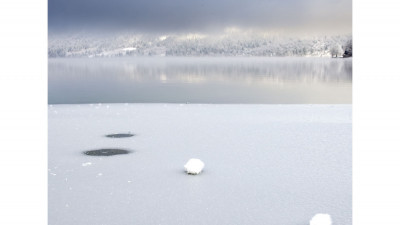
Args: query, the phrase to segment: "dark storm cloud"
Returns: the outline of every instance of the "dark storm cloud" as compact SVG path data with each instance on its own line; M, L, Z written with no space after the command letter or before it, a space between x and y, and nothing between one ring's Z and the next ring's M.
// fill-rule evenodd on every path
M170 32L189 31L217 30L226 27L233 26L249 28L268 28L312 26L320 28L332 26L341 29L351 29L351 0L224 0L49 0L48 5L49 13L49 31L92 29L117 29Z

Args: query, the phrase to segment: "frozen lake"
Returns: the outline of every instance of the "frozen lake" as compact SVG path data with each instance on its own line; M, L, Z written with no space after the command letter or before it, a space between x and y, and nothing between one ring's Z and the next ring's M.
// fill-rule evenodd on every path
M96 104L76 105L50 105L48 109L48 201L49 225L84 225L93 224L116 225L148 224L195 225L230 225L234 224L275 225L308 225L309 220L317 213L332 214L333 224L351 225L352 199L351 105L260 105L210 104L206 105L192 104ZM192 157L200 158L206 164L203 173L197 176L185 175L183 165ZM129 84L128 73L120 72L121 79ZM74 67L65 67L71 70L69 74L74 74ZM80 72L86 67L82 66L76 70ZM102 78L107 80L104 72Z
M49 104L106 103L248 103L265 103L292 104L315 103L332 104L350 104L352 96L352 59L312 58L270 58L256 57L214 58L210 57L198 58L194 57L178 58L148 57L150 58L102 58L90 59L86 58L74 59L49 59L49 96L48 100Z

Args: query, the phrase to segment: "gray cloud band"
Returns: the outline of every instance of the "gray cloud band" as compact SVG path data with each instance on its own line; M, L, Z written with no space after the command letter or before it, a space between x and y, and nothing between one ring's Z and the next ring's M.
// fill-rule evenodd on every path
M189 31L199 31L216 30L230 26L262 28L289 28L294 27L308 29L323 29L328 27L332 29L351 30L352 4L351 0L249 0L245 1L237 0L118 0L112 1L106 0L49 0L48 9L49 30L53 31L91 29L106 29L172 32Z

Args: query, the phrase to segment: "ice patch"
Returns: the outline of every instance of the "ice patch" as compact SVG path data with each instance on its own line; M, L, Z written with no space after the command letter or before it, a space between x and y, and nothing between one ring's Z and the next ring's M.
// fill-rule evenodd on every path
M188 174L197 174L201 173L203 168L204 168L204 163L199 159L195 159L193 158L189 160L184 166L185 169Z
M122 149L99 149L97 150L93 150L82 152L86 155L93 156L110 156L122 154L128 154L132 151L130 151Z
M106 135L106 137L113 138L122 138L131 137L135 135L129 132L127 133L120 133L110 134Z
M331 225L332 223L331 216L328 214L316 214L310 221L310 225Z

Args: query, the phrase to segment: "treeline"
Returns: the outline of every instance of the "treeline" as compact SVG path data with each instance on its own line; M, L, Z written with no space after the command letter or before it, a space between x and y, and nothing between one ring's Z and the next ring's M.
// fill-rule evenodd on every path
M338 55L339 53L348 57L352 55L351 39L351 35L324 36L314 37L304 37L300 38L273 36L255 36L237 37L233 36L211 37L205 37L193 35L184 37L176 35L165 36L133 35L122 35L120 36L99 38L86 36L49 36L48 57L107 57L130 56L311 56L318 57Z

